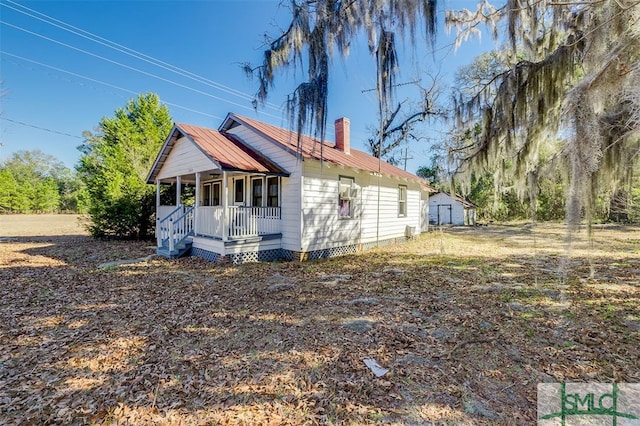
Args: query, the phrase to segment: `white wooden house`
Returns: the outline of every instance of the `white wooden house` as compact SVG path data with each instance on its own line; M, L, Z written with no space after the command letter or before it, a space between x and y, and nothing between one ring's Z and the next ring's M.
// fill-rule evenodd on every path
M457 196L453 196L443 192L437 192L429 197L429 209L428 211L429 223L435 225L476 225L476 205L470 201Z
M294 132L232 113L227 116L218 130L177 123L163 145L148 176L148 183L157 184L157 222L156 231L159 254L176 257L191 249L191 254L211 260L238 263L249 261L285 259L315 259L354 252L411 238L425 228L426 192L428 188L420 178L358 150L350 148L349 119L336 120L336 142L322 142L303 135L300 142ZM161 205L161 185L176 185L176 205ZM196 188L194 206L184 206L179 203L184 185L192 185Z

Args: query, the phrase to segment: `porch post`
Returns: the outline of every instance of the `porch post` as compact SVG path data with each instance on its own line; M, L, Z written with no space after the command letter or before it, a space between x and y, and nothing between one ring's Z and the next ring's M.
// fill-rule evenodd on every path
M160 180L157 180L156 183L156 215L158 214L159 208L161 204L160 198L161 190L161 185Z
M196 236L198 233L198 219L200 202L200 198L201 172L196 172L196 178L195 199L194 222L193 229Z
M229 232L228 217L228 189L227 176L227 172L223 170L222 176L223 186L222 205L223 209L222 218L222 237L223 241L227 241Z
M156 223L155 232L157 240L157 246L159 247L161 246L161 242L159 236L160 232L159 228L160 220L163 219L159 217L160 212L160 190L161 188L160 181L159 178L156 182L156 207L155 211L156 219Z
M176 179L176 207L178 207L182 204L180 202L181 196L181 176L177 176Z

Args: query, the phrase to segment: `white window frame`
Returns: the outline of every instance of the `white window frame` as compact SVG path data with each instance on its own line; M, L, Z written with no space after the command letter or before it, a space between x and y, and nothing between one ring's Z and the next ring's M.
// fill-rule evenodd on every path
M233 184L233 193L232 197L234 205L246 205L247 199L246 201L247 196L246 192L246 182L244 176L239 178L235 178L232 180ZM239 186L237 186L239 182L242 182L242 199L238 200L237 195L239 194L237 190Z
M202 189L201 204L203 206L210 206L212 201L211 194L212 196L211 187L212 189L212 184L211 182L207 182L202 185Z
M338 182L338 215L339 219L351 219L355 217L355 203L357 195L355 184L355 178L348 176L344 176L340 175Z
M251 201L251 205L257 207L263 207L265 204L265 185L264 178L262 177L252 177L251 180L250 190L251 194L250 193ZM256 182L259 181L260 183L260 192L261 190L260 199L260 204L255 204L254 201L255 196L254 191L254 183Z
M398 217L407 217L407 205L408 207L407 198L408 189L407 191L407 185L398 185Z
M280 202L281 182L279 176L268 176L266 179L266 195L265 199L267 207L280 207ZM270 186L269 182L275 178L276 184L276 196L275 194L276 201L276 205L270 205L270 198L274 196L270 193Z
M211 188L210 205L213 206L221 206L222 204L222 182L220 181L216 181L211 183ZM216 204L214 195L216 186L218 189L218 197L217 202Z

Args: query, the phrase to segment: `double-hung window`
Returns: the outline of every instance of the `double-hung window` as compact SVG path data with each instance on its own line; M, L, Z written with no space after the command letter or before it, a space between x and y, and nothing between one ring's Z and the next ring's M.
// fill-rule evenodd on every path
M398 216L401 217L406 217L407 215L407 186L405 185L399 185L398 190Z
M234 196L233 200L235 205L242 205L245 203L244 184L244 178L238 178L234 180Z
M209 205L216 206L220 206L221 204L221 182L213 182L211 188L211 204Z
M202 200L201 202L202 206L208 206L212 205L211 202L211 183L205 183L203 186L202 196Z
M338 199L339 215L340 219L354 218L355 196L355 180L351 177L340 176L339 179L339 201Z
M267 207L279 207L279 177L267 177Z
M201 206L219 206L221 203L221 182L213 182L205 183L202 188Z
M263 178L259 177L261 178L256 178L252 179L252 206L263 207Z

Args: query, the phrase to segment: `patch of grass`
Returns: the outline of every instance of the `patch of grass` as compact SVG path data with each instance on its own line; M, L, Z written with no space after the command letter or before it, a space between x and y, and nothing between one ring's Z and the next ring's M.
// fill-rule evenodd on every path
M527 321L533 320L540 317L541 313L535 310L530 311L521 312L520 315L520 319Z
M370 412L368 416L369 419L373 421L378 422L382 421L385 417L385 415L381 412L375 411L377 412Z

